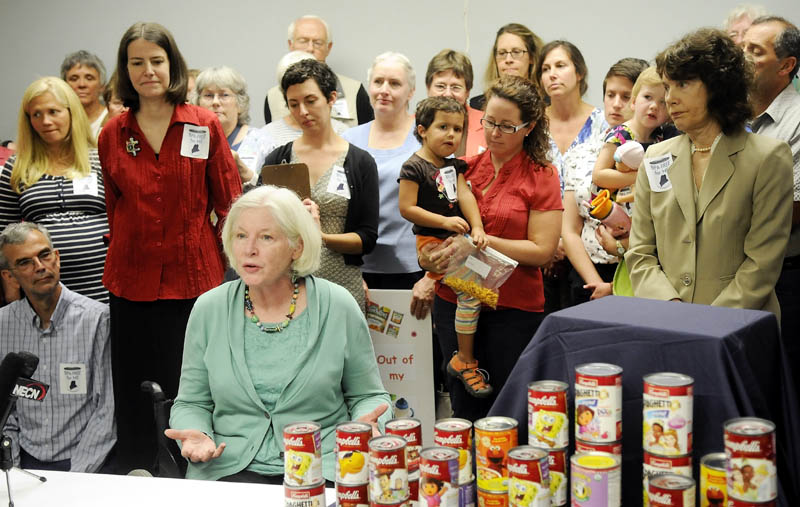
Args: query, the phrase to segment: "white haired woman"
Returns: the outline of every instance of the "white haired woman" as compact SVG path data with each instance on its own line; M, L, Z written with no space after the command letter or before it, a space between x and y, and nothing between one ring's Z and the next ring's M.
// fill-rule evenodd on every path
M206 68L197 76L195 89L190 96L191 102L215 113L220 121L225 135L236 160L242 182L254 184L258 178L266 156L278 145L264 129L254 129L249 127L249 106L250 100L245 79L238 71L226 66Z
M241 278L216 288L199 297L188 322L179 392L173 407L167 436L180 441L183 455L190 460L186 478L246 482L280 483L283 478L283 426L297 421L312 420L322 425L323 476L330 481L334 478L334 428L338 422L357 419L373 424L373 434L391 416L390 399L381 382L366 320L350 294L340 286L309 275L319 266L321 243L320 230L297 196L289 190L264 185L244 194L233 204L223 228L223 247L230 262Z

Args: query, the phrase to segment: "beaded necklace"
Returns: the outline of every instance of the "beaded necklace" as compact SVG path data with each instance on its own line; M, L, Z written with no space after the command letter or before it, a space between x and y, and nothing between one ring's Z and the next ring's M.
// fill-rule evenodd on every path
M296 305L299 293L299 280L293 276L293 292L289 308L289 312L286 316L285 320L276 324L265 324L261 322L255 314L252 301L249 294L249 287L245 286L244 302L245 310L249 313L251 321L264 333L271 333L280 332L288 326L293 318L296 309Z

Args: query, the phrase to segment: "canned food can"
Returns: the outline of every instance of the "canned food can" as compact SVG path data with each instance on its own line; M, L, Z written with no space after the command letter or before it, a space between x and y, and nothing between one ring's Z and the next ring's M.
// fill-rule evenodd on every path
M566 472L567 470L567 448L562 449L556 449L550 450L548 456L550 484L551 506L557 506L566 505L568 493Z
M621 503L621 457L613 454L596 452L574 454L571 458L572 507L619 507Z
M575 438L588 442L613 442L622 440L622 368L616 365L604 363L588 363L577 366L575 370Z
M407 464L409 472L413 472L419 468L419 455L422 444L421 420L413 418L398 418L388 421L385 425L385 433L403 437L407 442L406 453L407 451Z
M774 500L777 496L776 448L775 437L775 425L767 420L751 417L728 420L724 426L724 441L726 457L727 498L758 502Z
M407 502L409 498L409 477L406 465L406 453L405 448L407 444L404 438L392 434L372 438L368 443L370 451L369 459L370 495L371 502L381 504L395 504L399 502Z
M723 507L727 505L726 468L726 457L724 452L706 454L701 460L700 469L700 507Z
M528 388L528 445L549 449L556 448L563 448L569 446L569 427L567 413L567 392L568 386L565 382L546 380L529 383Z
M547 450L530 446L522 446L512 449L508 454L509 496L509 506L520 506L550 507L550 498L549 455Z
M419 496L420 474L418 469L413 472L409 472L409 502L411 506L416 506Z
M458 484L465 484L474 480L472 468L472 423L468 420L456 418L450 418L437 421L434 426L434 444L438 446L453 448L459 450L459 471Z
M284 480L286 484L293 486L302 486L324 482L322 474L321 427L317 422L297 422L285 426L283 430L284 452Z
M477 484L479 489L490 491L507 493L508 485L507 455L510 450L517 446L518 440L517 428L518 424L516 420L508 417L493 416L481 419L475 422Z
M420 456L419 499L427 502L423 505L439 505L443 507L458 507L459 503L458 474L459 450L445 447L430 447L422 450Z
M285 500L284 507L305 507L313 505L318 505L321 507L327 505L325 497L325 483L323 481L317 484L298 486L284 483Z
M382 503L374 501L370 501L370 507L414 507L411 502L407 497L406 499L395 501L388 503Z
M588 452L605 452L617 455L622 455L622 442L618 441L614 442L588 442L576 439L575 444L575 453Z
M368 442L372 435L372 426L366 423L353 421L338 424L335 429L336 449L336 484L358 485L368 483L369 479L367 463L367 458L369 450Z
M336 486L336 503L337 507L367 507L369 504L368 489L368 483L357 485L348 485L337 483Z
M482 489L478 486L477 493L477 501L478 507L508 507L508 493L503 491L491 491Z
M662 372L650 374L644 377L643 408L643 447L646 452L662 455L678 455L691 454L692 448L693 400L694 378L678 373Z
M674 474L664 474L651 479L649 483L649 499L651 507L695 507L695 481L690 477Z
M754 502L745 500L741 500L734 498L729 498L727 503L728 507L776 507L777 503L776 500L767 501L763 502Z
M692 459L691 455L677 456L658 456L644 451L643 462L643 495L645 507L649 506L649 480L657 476L668 474L675 474L687 477L692 477Z
M474 477L471 480L464 484L458 485L459 497L459 507L476 507L476 487Z

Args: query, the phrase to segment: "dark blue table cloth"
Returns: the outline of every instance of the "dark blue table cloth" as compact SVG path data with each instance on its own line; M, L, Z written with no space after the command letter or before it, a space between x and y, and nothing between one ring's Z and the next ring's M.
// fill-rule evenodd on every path
M694 478L699 482L699 462L705 454L724 451L723 424L727 419L754 415L776 423L779 491L779 505L800 505L800 439L797 429L800 424L800 401L794 390L774 315L766 312L611 296L553 313L545 319L519 360L491 410L489 415L505 415L518 419L520 444L527 442L527 384L537 380L559 380L569 383L570 455L574 449L574 372L577 365L590 362L607 362L623 367L623 461L622 470L623 506L642 505L642 403L643 377L650 373L667 371L687 374L694 378L693 454Z

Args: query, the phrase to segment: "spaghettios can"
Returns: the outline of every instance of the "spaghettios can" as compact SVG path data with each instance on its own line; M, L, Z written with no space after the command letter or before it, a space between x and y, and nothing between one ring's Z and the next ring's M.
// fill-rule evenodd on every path
M690 477L674 474L664 474L651 479L649 483L649 499L651 507L695 507L695 481Z
M663 372L650 374L644 377L643 408L643 447L645 451L660 455L677 455L692 454L693 397L693 377L678 373Z
M726 457L727 498L755 502L773 501L777 496L775 425L767 420L750 417L728 420L724 426L724 441Z
M434 444L438 446L453 448L459 450L459 469L458 484L465 484L473 480L472 461L472 423L468 420L456 418L450 418L437 421L434 426Z
M588 363L576 366L575 383L575 437L586 442L611 442L620 441L622 437L622 367L605 363Z
M508 507L508 493L501 491L491 491L482 489L478 486L477 493L477 501L478 507Z
M362 422L345 422L337 425L335 429L336 447L336 484L358 485L368 483L369 479L367 463L367 458L369 450L368 442L372 437L372 426Z
M370 499L372 503L393 505L399 502L407 502L409 498L409 477L406 462L406 439L391 434L372 438L369 442L369 453Z
M575 444L575 453L586 452L605 452L617 455L622 455L622 442L618 441L614 442L587 442L576 439Z
M518 440L517 428L518 424L516 420L508 417L493 416L477 420L475 423L477 488L489 491L507 493L508 485L507 455L510 450L517 446Z
M407 451L407 463L409 472L416 471L419 467L419 455L422 444L422 438L421 423L419 419L411 418L399 418L388 421L385 425L385 430L386 434L394 435L403 437L407 442L406 453Z
M367 507L369 504L368 489L368 483L357 485L348 485L337 483L336 486L336 503L337 507Z
M529 445L548 449L557 448L563 448L569 446L569 427L567 413L567 392L568 386L565 382L544 380L530 383L528 387L528 439Z
M723 507L727 506L726 465L726 457L724 452L706 454L701 460L700 467L700 489L699 494L701 507Z
M658 456L644 451L643 462L643 496L644 500L643 505L646 507L649 505L649 481L657 476L668 474L675 474L687 477L692 477L692 459L691 455L677 456Z
M571 457L571 478L572 490L571 501L573 507L619 507L621 503L621 457L607 453L593 452L576 454Z
M459 450L445 447L431 447L421 450L420 462L419 499L425 501L424 505L439 505L443 507L458 507L459 503L458 476Z
M550 498L549 455L547 450L530 446L522 446L512 449L508 454L509 494L509 506L520 507L550 507Z
M283 430L284 450L284 480L287 485L294 486L305 486L324 482L322 474L321 432L321 426L315 422L300 422L286 425Z
M284 483L285 498L284 507L305 507L315 505L322 507L327 505L325 497L325 484L323 480L319 484L298 486Z
M548 456L550 484L551 506L557 506L566 505L568 493L567 482L567 448L562 449L556 449L550 450Z

